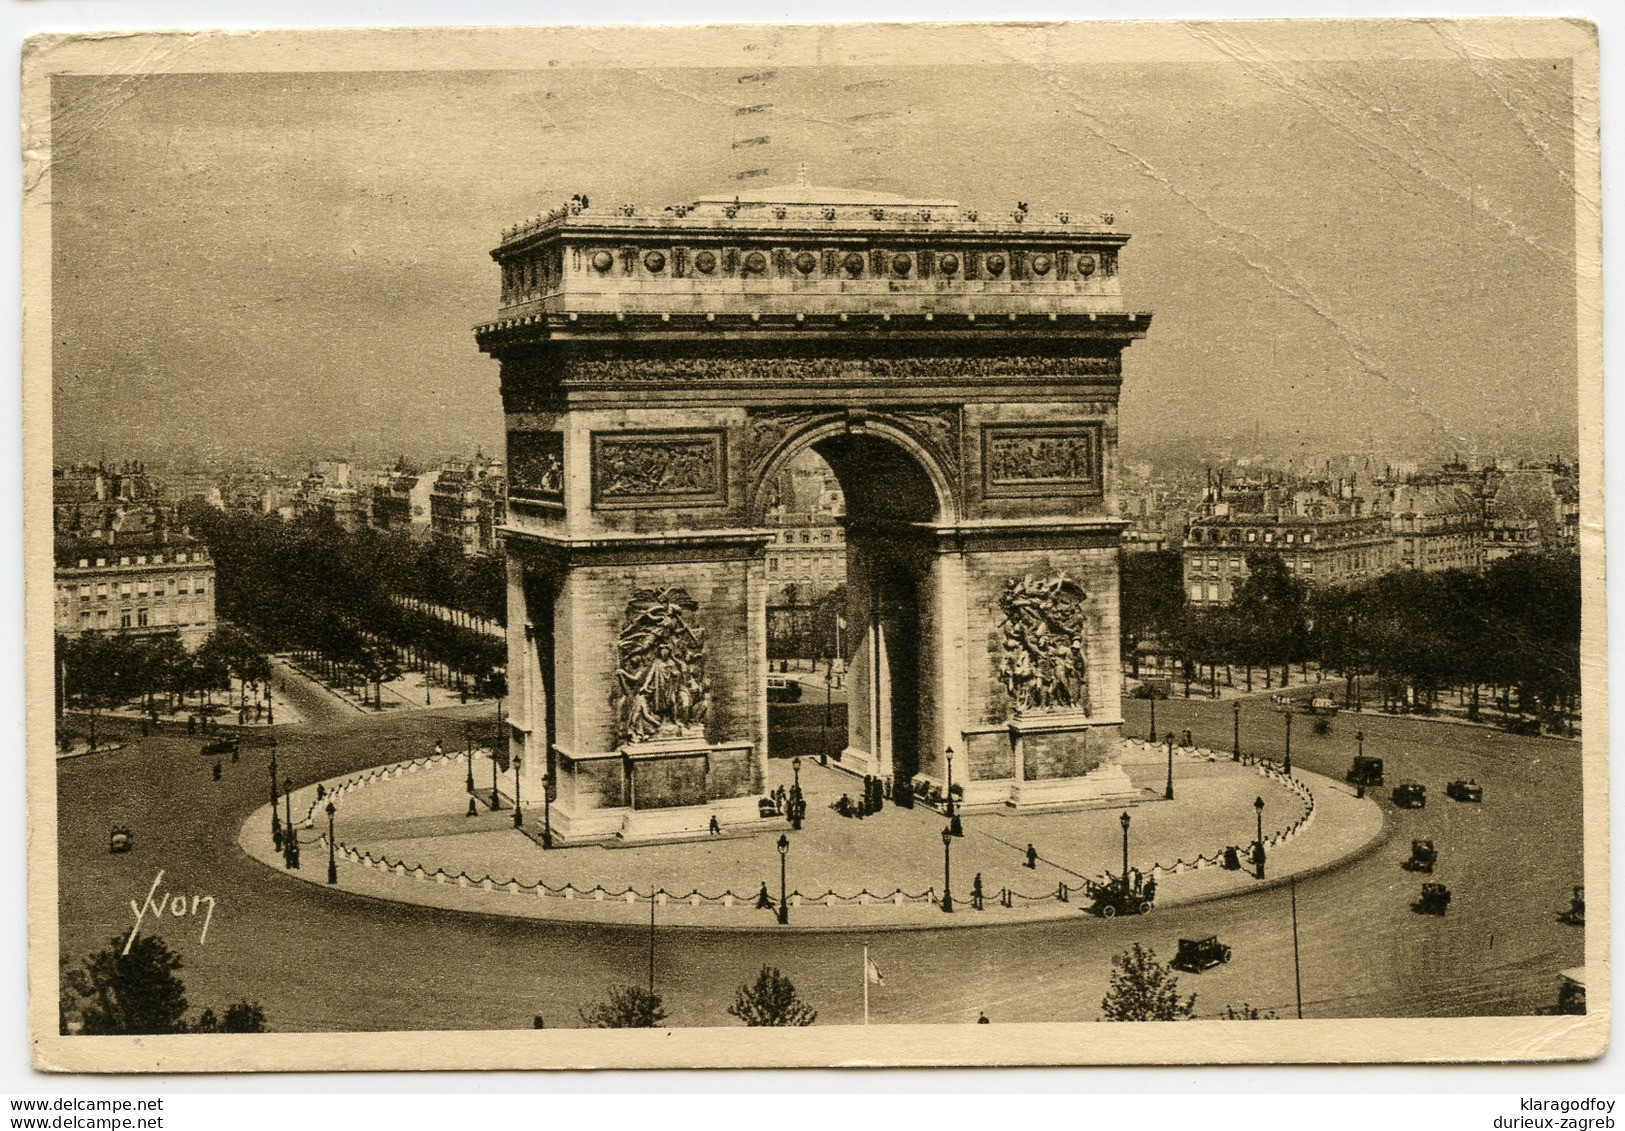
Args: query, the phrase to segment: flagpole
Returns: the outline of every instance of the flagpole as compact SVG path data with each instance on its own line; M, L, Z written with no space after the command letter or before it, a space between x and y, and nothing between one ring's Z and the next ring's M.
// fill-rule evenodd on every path
M863 949L863 965L862 970L864 1025L869 1025L869 961L867 944Z

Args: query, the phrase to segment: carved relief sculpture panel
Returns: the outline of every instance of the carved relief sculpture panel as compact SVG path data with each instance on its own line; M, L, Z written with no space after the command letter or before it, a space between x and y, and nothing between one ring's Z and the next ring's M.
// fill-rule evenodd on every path
M1004 619L1000 627L1001 649L998 664L998 679L1009 693L1016 714L1090 711L1084 628L1086 593L1077 582L1063 572L1046 577L1007 581L998 603Z
M611 696L618 740L623 743L703 736L711 711L711 692L705 669L705 644L703 631L692 625L699 604L682 587L638 590L627 606L618 644L616 683Z
M557 431L510 430L508 434L509 494L512 498L562 503L564 482L563 435Z
M697 506L718 506L726 503L725 443L722 432L593 433L592 471L593 505L599 508Z
M984 492L989 496L1096 495L1102 493L1102 427L1098 422L1042 427L991 425L983 429Z

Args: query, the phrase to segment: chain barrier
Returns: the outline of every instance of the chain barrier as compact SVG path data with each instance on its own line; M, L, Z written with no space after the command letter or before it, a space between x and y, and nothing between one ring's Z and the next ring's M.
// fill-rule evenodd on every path
M505 880L486 874L476 878L461 870L453 873L437 867L434 871L348 845L340 838L335 850L346 862L399 877L494 892L500 890L512 896L635 903L654 901L660 906L673 901L695 907L705 905L778 907L770 893L764 906L761 889L744 895L729 889L713 895L694 888L682 895L659 887L646 894L630 885L617 890L598 885L588 888L568 883L556 887L540 880L528 884L512 877ZM320 806L354 789L366 788L370 783L465 759L467 752L452 752L406 760L353 775L328 789L323 798L310 804L302 827L310 828ZM794 890L787 895L791 906L798 907L806 903L840 906L927 904L939 906L940 899L933 886L915 894L897 888L885 893L864 889L849 895L830 890L816 894ZM1075 893L1087 901L1111 883L1109 872L1104 880L1086 878L1074 886L1061 879L1054 891L1031 895L1006 887L999 889L998 904L1008 909L1050 903L1069 903ZM1265 848L1274 847L1306 830L1316 811L1314 795L1302 781L1287 776L1259 758L1251 760L1261 775L1287 788L1305 802L1307 811L1291 824L1265 838ZM1146 872L1152 877L1224 865L1225 849L1221 848L1212 855L1202 854L1189 861L1179 857L1173 864L1154 863ZM326 844L324 832L312 840L300 839L301 844ZM489 748L475 748L474 755L489 755ZM1153 744L1141 740L1124 740L1150 748Z

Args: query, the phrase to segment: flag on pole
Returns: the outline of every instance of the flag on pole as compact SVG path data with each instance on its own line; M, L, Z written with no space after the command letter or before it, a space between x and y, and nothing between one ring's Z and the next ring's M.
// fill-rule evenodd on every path
M869 984L880 985L885 985L884 977L876 964L870 959L866 952L865 957L865 972L866 980Z

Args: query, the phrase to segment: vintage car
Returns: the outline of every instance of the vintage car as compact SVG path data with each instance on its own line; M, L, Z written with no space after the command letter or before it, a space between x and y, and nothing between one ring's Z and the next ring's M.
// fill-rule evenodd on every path
M1418 912L1444 916L1451 900L1451 892L1447 886L1437 883L1423 883L1419 900L1414 906Z
M1106 884L1096 886L1093 890L1091 910L1102 918L1110 918L1119 915L1148 914L1153 908L1153 893L1148 891L1137 893L1126 883L1121 880L1115 880Z
M1437 859L1437 852L1431 840L1413 840L1411 844L1411 855L1404 865L1406 869L1416 871L1433 872Z
M1446 791L1449 797L1460 802L1481 802L1483 794L1481 785L1474 779L1457 779L1450 782Z
M1586 1011L1586 972L1583 966L1562 971L1559 976L1560 984L1558 999L1553 1012L1565 1015L1584 1015Z
M1356 756L1345 780L1352 785L1379 786L1384 783L1382 759L1363 756Z
M1424 808L1426 804L1426 790L1423 785L1415 783L1402 783L1392 790L1391 799L1395 806L1401 808Z
M232 754L238 750L238 744L234 739L220 738L205 744L201 747L201 755L206 756L219 756Z
M1195 973L1204 971L1229 961L1232 948L1223 944L1213 935L1202 939L1178 939L1178 951L1171 964L1176 968Z
M769 703L778 703L791 704L799 702L802 697L802 684L797 680L787 676L768 676L767 681L767 699Z
M127 852L133 850L133 835L127 826L116 825L111 828L109 836L109 852L116 854Z
M1308 709L1311 714L1323 716L1335 716L1340 710L1335 700L1324 697L1315 697L1309 701Z
M1560 917L1563 921L1572 925L1583 926L1585 922L1585 888L1581 885L1575 885L1572 890L1570 906Z

